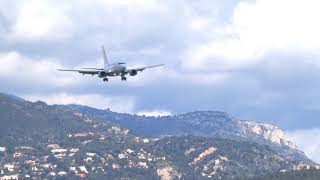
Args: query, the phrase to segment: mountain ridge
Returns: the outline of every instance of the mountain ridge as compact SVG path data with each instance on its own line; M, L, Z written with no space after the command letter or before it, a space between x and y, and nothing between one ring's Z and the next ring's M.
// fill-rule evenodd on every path
M66 109L75 110L102 119L106 119L115 123L119 123L121 126L129 129L135 133L158 138L159 137L187 135L191 135L209 137L218 137L227 138L235 140L239 140L252 141L264 145L268 145L279 151L285 155L292 158L298 158L295 160L302 160L311 163L302 151L300 151L294 143L290 141L283 130L272 124L246 120L242 120L232 117L228 113L220 111L195 111L177 115L158 117L153 117L139 116L135 114L133 115L126 113L119 113L108 110L101 110L87 106L77 105L51 105L61 110ZM23 99L13 95L2 94L12 99L21 101ZM45 103L37 100L38 104Z
M110 118L93 116L88 113L77 110L80 106L48 105L42 101L33 102L25 101L0 94L0 130L2 134L0 140L0 178L10 176L25 179L31 178L42 179L70 178L75 179L82 177L93 179L118 179L122 178L145 179L225 179L235 177L249 177L262 176L283 171L293 170L300 165L314 166L312 160L291 158L270 146L248 141L211 136L203 137L185 133L178 136L172 135L165 137L155 137L142 135L131 129L123 127L119 122L124 122L122 114L106 111L111 114ZM210 119L193 114L181 115L179 121L191 123L200 123L199 129L208 132L201 124L205 122L210 123ZM208 125L220 125L225 123L223 114L206 112L208 116L216 115L217 123ZM124 114L127 118L132 118L131 123L142 122L151 122L140 116ZM185 128L191 124L182 125L176 122L173 126ZM235 126L231 123L225 130ZM85 109L89 111L97 111L92 109ZM234 122L231 118L226 121ZM195 117L187 119L191 115ZM190 128L187 132L193 132ZM155 124L150 123L150 127Z
M245 121L234 118L224 112L214 111L197 111L178 115L159 117L149 117L134 115L123 113L116 113L109 110L100 110L86 106L76 105L68 105L69 108L86 113L104 119L108 119L119 124L124 127L128 128L139 134L156 137L174 136L185 135L192 135L210 137L220 137L238 140L252 141L264 145L269 145L284 155L297 160L302 160L311 163L304 153L298 149L296 145L288 139L284 131L272 124L262 123L251 121Z

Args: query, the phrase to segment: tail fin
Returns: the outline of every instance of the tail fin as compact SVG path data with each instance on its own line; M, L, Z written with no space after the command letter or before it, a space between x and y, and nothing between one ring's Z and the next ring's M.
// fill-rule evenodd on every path
M106 53L104 46L102 46L102 53L104 61L104 68L108 68L107 67L109 63Z

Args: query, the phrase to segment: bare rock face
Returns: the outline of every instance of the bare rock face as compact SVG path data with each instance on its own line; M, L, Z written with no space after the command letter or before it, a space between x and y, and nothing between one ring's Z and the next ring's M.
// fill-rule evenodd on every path
M157 169L157 174L161 179L162 180L169 180L178 179L176 178L180 179L181 175L177 174L179 173L175 171L172 167L168 166L169 167L165 167Z
M195 165L201 160L212 154L216 151L217 151L217 149L213 147L209 147L209 148L200 154L199 155L198 157L193 160L192 164Z
M264 123L260 123L252 121L238 121L238 123L241 128L245 134L249 134L257 137L262 138L274 144L282 146L287 146L290 148L295 149L298 147L292 142L291 142L283 130L282 130L278 127L270 124Z

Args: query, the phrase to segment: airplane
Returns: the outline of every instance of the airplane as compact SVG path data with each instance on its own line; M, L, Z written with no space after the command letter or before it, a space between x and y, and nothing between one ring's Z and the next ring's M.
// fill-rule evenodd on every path
M163 66L165 64L161 64L143 67L137 68L128 68L124 65L127 64L122 62L114 63L109 63L104 46L102 46L102 54L104 61L104 68L90 68L70 69L56 69L59 71L76 72L80 73L84 75L88 74L94 76L94 75L98 75L98 77L103 79L104 82L108 82L108 77L118 76L122 76L121 77L122 82L127 80L126 75L135 76L140 72L141 72L147 69L152 68Z

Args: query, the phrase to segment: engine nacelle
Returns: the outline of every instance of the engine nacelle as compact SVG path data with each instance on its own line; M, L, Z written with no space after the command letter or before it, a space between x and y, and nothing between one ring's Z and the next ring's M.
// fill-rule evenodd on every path
M138 72L135 70L131 70L129 73L130 76L134 76L137 75Z
M100 71L98 75L99 78L107 77L105 76L107 75L105 71Z

